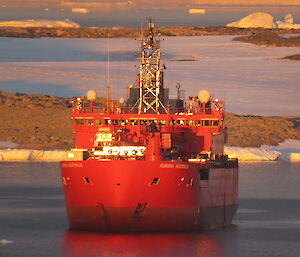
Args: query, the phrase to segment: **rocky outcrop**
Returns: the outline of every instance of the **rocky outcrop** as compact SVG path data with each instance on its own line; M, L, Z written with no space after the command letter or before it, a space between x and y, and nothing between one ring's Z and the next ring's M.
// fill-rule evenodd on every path
M228 27L248 28L266 28L271 29L275 27L274 23L274 19L273 16L267 13L261 12L256 12L258 13L253 13L243 18L238 21L227 24Z
M253 35L234 38L233 41L239 41L247 43L250 43L258 45L280 47L299 47L300 45L300 37L296 37L294 36L286 38L282 37L281 37L276 33L272 31L265 31Z

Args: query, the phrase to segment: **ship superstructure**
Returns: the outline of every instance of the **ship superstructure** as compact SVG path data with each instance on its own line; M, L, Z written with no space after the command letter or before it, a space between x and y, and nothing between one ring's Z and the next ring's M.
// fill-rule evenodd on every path
M191 97L185 102L182 98L169 99L169 90L164 87L163 78L165 67L160 62L161 54L159 40L156 39L154 25L150 22L147 32L141 43L141 63L135 86L130 88L129 97L125 103L110 103L103 107L94 106L95 95L90 91L86 98L74 98L72 118L74 122L75 148L68 152L68 160L61 162L62 175L68 216L71 229L106 231L172 231L210 229L230 224L238 206L238 165L236 159L230 160L224 153L224 142L226 138L226 130L224 126L224 101L211 97L207 90L201 90L197 97Z

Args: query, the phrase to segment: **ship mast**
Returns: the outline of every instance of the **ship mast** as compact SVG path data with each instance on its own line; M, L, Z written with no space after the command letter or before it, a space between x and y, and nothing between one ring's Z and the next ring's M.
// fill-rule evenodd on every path
M167 112L167 111L161 100L163 93L163 69L160 65L161 52L160 47L160 40L157 40L154 36L154 25L150 18L149 20L148 32L146 36L142 38L141 47L141 60L139 76L139 99L137 103L138 109L138 113L155 113L159 114L161 110L162 111Z

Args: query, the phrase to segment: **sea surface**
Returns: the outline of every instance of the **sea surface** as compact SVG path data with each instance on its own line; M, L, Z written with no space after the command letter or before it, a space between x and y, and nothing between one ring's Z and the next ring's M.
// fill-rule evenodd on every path
M225 100L227 112L261 115L299 115L300 105L299 62L281 59L286 56L299 53L299 47L264 47L233 41L234 36L201 36L199 37L164 37L161 42L162 56L162 63L166 66L164 86L170 89L170 98L176 98L176 84L180 83L186 99L190 96L195 96L202 89L207 89L214 97ZM37 93L42 94L73 97L85 95L88 90L95 90L99 96L106 96L106 85L110 85L113 99L118 99L126 96L126 89L130 84L134 84L139 65L138 61L140 41L129 38L72 39L50 38L31 39L17 38L0 38L0 91L19 92L33 94Z
M33 162L5 163L1 162L0 170L0 257L7 257L99 257L116 257L150 257L154 256L165 257L213 257L224 256L247 257L300 257L300 163L274 162L240 163L239 194L240 204L238 212L233 221L233 225L227 228L208 232L187 233L121 234L104 234L82 233L68 231L68 225L65 212L63 194L58 163L44 163Z

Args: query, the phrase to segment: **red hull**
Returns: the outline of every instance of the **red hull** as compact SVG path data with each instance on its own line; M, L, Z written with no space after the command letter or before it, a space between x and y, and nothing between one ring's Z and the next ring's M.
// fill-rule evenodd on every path
M200 178L199 166L193 163L177 162L114 160L109 161L91 160L84 161L67 161L61 163L67 212L71 229L82 230L106 231L174 231L212 229L230 224L237 208L238 202L237 196L238 186L238 172L236 163L232 162L229 168L209 168L209 179L205 180Z

